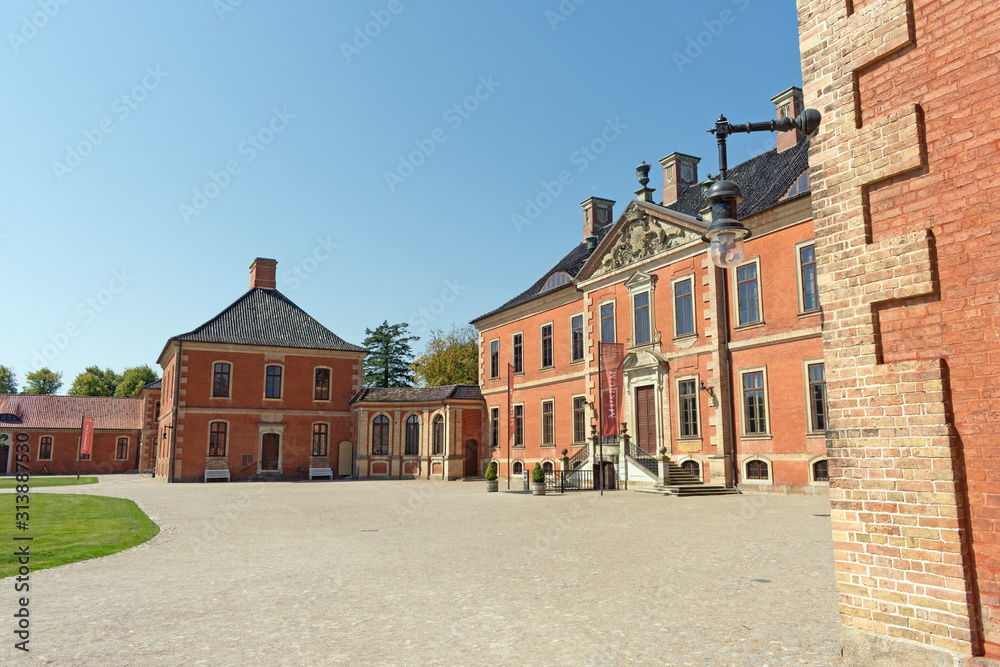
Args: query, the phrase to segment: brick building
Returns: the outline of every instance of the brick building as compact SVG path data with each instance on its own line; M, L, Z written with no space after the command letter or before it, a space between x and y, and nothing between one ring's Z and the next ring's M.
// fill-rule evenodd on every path
M8 434L10 446L0 448L0 474L14 474L14 446L27 443L30 475L46 472L74 474L79 470L86 474L104 474L136 470L142 437L141 420L143 400L135 398L14 395L0 394L0 431ZM92 453L79 459L82 418L94 417L95 425Z
M917 0L798 0L805 102L823 112L823 127L811 146L810 156L820 294L828 317L823 340L829 381L829 442L835 554L847 664L953 665L973 656L986 656L975 664L996 664L1000 657L1000 417L997 405L1000 364L997 247L991 244L999 228L1000 168L1000 10L995 3Z
M793 133L779 135L777 147L733 167L728 175L745 193L739 216L752 231L743 264L727 272L712 265L701 237L710 221L704 194L713 179L698 182L696 157L672 153L660 161L664 174L663 202L656 204L646 176L622 215L615 219L612 200L591 198L584 201L583 240L532 286L497 309L472 321L480 332L480 378L489 418L487 433L502 475L507 475L507 444L513 442L509 474L516 474L540 461L545 469L557 469L563 448L572 457L571 465L594 466L596 454L588 443L597 401L598 341L626 343L622 417L632 438L631 452L616 439L605 448L605 465L632 485L652 485L658 480L655 456L661 449L687 473L704 482L766 492L826 493L825 386L821 336L823 314L817 297L808 170L809 139ZM802 91L793 87L773 98L777 116L795 115L802 106ZM514 366L513 398L514 434L507 421L507 364Z

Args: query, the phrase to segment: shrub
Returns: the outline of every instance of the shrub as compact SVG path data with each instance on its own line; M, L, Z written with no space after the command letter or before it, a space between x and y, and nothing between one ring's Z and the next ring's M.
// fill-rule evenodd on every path
M487 481L494 481L498 479L498 467L496 461L491 461L488 465L484 476Z
M542 467L537 461L532 472L532 483L545 483L545 476Z

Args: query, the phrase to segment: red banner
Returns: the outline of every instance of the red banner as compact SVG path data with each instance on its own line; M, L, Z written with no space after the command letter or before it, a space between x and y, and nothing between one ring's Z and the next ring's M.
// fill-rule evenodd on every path
M602 436L618 435L621 418L621 389L623 381L623 367L625 352L625 346L621 343L602 343L600 352L601 358L601 392Z
M82 455L90 456L92 452L94 429L94 417L83 417L82 428L81 447L80 451Z
M515 422L513 400L513 386L514 372L512 364L508 364L508 403L509 417L508 440L509 441L514 431Z

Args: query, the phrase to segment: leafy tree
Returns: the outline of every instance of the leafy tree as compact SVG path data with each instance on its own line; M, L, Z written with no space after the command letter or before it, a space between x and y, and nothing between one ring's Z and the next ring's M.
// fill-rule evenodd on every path
M420 339L415 336L409 336L406 323L390 325L386 320L374 330L366 328L363 345L371 351L364 361L364 385L374 387L412 387L412 377L410 371L410 364L413 358L410 342Z
M17 381L15 373L6 366L0 365L0 394L17 394Z
M478 343L476 331L472 326L460 327L454 326L449 334L439 330L432 330L424 352L411 366L418 384L422 386L438 386L454 384L478 384Z
M129 398L137 396L141 388L145 385L159 379L158 374L146 364L138 367L126 368L121 377L121 380L115 392L116 396Z
M122 377L109 368L102 371L98 366L94 365L87 368L75 378L71 387L67 393L72 396L113 396L118 386L122 381Z
M62 372L56 373L47 368L43 367L37 371L26 374L26 381L23 393L31 395L51 395L56 393L62 385Z

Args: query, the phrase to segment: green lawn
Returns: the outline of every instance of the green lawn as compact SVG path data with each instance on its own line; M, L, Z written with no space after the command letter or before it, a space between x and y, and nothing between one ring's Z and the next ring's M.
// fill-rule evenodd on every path
M159 527L153 522L130 500L98 496L62 494L32 494L30 496L29 531L17 530L15 523L15 494L0 494L0 544L6 545L0 552L0 578L9 577L17 573L18 564L14 555L15 546L30 545L31 559L30 568L35 571L115 553L149 540L159 532ZM33 536L30 542L12 540L15 534Z
M94 484L98 482L98 478L91 476L82 476L78 481L75 476L65 477L31 476L29 483L30 488L42 487L65 486L88 484ZM0 489L13 489L19 484L14 477L5 477L0 479Z

